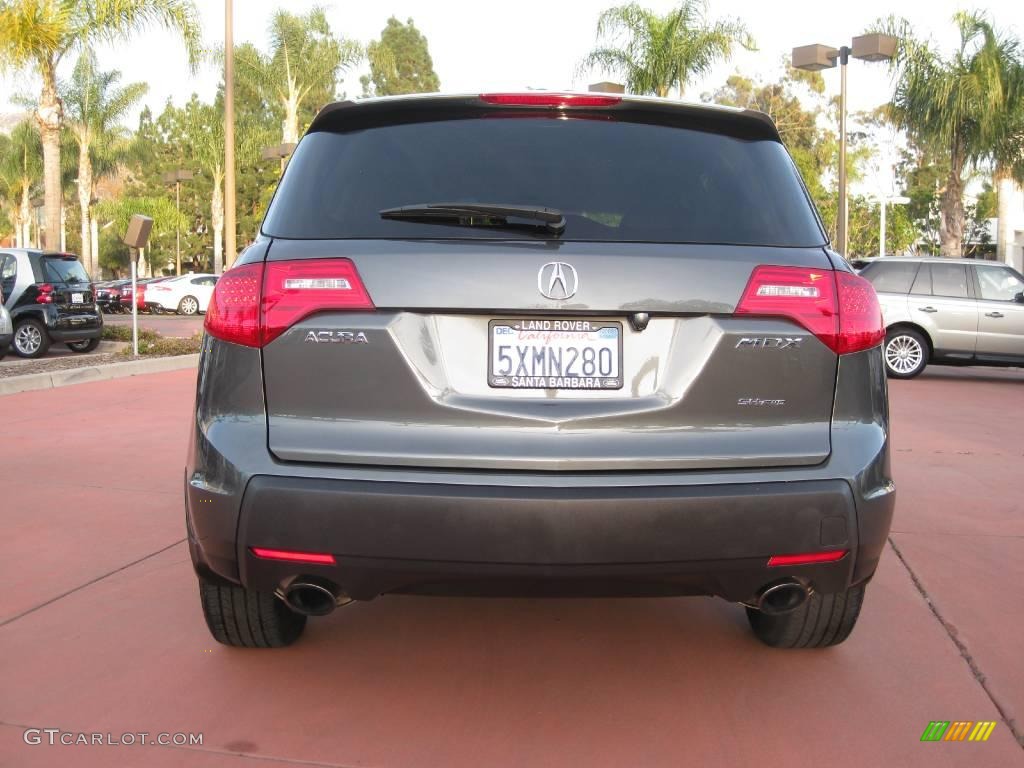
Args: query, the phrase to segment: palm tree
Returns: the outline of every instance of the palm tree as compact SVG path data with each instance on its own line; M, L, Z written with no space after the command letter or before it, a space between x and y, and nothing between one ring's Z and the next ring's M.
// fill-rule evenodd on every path
M181 35L192 63L198 61L200 50L200 31L197 11L193 0L35 0L0 0L0 68L31 71L42 79L42 86L35 116L41 136L44 161L44 189L46 225L46 247L55 248L60 236L61 186L60 134L63 123L63 106L58 91L58 68L68 54L92 45L121 41L154 23Z
M273 15L269 30L271 49L267 56L251 45L240 46L235 53L236 70L240 81L257 92L270 104L280 108L284 116L282 123L282 142L294 144L298 141L300 110L312 93L325 101L333 97L338 73L361 60L364 55L362 46L353 41L336 38L332 32L324 9L314 8L303 16L280 10Z
M86 52L78 60L70 82L61 94L68 128L78 149L78 198L81 216L81 258L90 274L99 275L98 253L92 253L90 212L97 179L115 173L121 162L127 158L131 148L130 133L119 125L120 121L148 90L146 83L132 83L124 87L116 87L122 73L115 71L103 72L98 70L96 58L91 52Z
M997 259L1006 262L1010 261L1010 249L1013 235L1011 206L1015 195L1013 187L1024 184L1024 65L1020 62L1006 62L1005 81L1007 85L1005 107L999 114L999 119L995 120L991 157L993 168L993 180L997 195Z
M706 74L716 61L729 58L736 44L753 51L753 41L742 22L730 20L707 21L705 0L684 0L678 8L662 16L633 3L607 9L599 17L596 36L605 43L594 49L582 62L581 72L598 68L624 78L627 89L632 93L665 97L676 86L681 99L687 85L694 77Z
M964 172L968 167L993 157L1011 102L1008 97L1006 74L1019 60L1018 43L996 30L983 14L960 12L953 17L961 38L959 48L948 58L940 54L931 42L914 39L908 21L891 19L882 23L880 27L901 39L892 64L897 80L889 113L896 124L907 131L919 144L941 146L948 160L945 186L940 190L939 213L940 255L948 257L962 256L965 215L963 200Z
M16 247L31 247L31 223L30 200L41 178L42 172L40 139L34 125L27 118L14 128L9 138L5 136L0 151L0 193L15 229Z
M201 102L194 96L185 106L184 130L193 160L205 175L209 176L213 184L211 199L211 223L214 241L214 272L220 274L223 268L224 201L225 149L223 104L219 98L216 106ZM236 133L236 161L239 165L256 161L260 148L269 138L256 127L240 124Z

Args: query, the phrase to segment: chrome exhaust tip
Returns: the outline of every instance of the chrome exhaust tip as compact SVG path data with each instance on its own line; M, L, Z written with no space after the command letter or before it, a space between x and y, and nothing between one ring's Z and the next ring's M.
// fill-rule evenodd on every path
M794 580L786 580L771 585L763 589L757 597L756 608L767 615L777 615L787 613L797 609L804 605L810 595L810 589L798 581Z
M338 594L336 586L325 580L314 577L297 577L290 582L282 589L278 591L278 595L293 612L308 616L322 616L330 614L334 609L351 601L347 596Z

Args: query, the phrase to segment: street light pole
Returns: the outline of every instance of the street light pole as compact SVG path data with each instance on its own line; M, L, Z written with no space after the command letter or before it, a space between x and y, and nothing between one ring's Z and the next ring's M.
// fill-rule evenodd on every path
M233 15L232 0L225 0L225 112L224 116L225 126L225 215L224 219L225 233L225 266L230 267L237 255L236 238L236 189L235 166L234 113L234 71L233 48Z
M847 149L847 67L850 51L850 47L843 46L839 49L840 73L840 114L839 118L840 134L840 146L838 180L839 186L837 220L837 237L839 253L845 257L848 253L848 210L847 165L846 161Z
M886 254L885 239L886 241L886 232L887 206L889 203L900 204L910 204L910 198L905 196L896 196L892 197L882 196L879 198L880 210L879 254L879 257L884 257Z
M848 257L848 200L846 159L847 139L847 65L850 56L871 62L889 60L895 55L898 43L897 37L874 33L853 38L851 46L831 47L819 44L802 46L793 49L791 63L794 68L810 71L819 71L840 65L840 147L838 176L837 249L843 257Z
M163 179L165 183L174 183L175 187L176 210L179 221L180 219L180 182L193 179L193 172L180 168L164 174ZM180 230L180 223L176 221L176 275L181 275Z

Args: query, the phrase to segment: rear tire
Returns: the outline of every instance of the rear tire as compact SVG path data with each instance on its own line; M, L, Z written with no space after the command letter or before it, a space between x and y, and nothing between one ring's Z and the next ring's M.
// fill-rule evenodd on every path
M887 332L884 348L884 357L887 374L892 378L903 379L914 378L924 370L928 362L929 356L929 346L923 335L917 331L909 328L897 328Z
M67 342L68 348L77 353L86 353L91 352L98 348L100 342L99 338L85 340L74 342Z
M12 347L16 353L23 358L34 359L39 358L46 354L51 343L44 325L35 319L26 319L16 325Z
M843 593L827 594L813 593L800 608L783 614L771 615L750 608L746 609L749 622L757 638L767 645L776 648L824 648L842 643L849 635L856 624L865 594L865 585L861 584L850 588Z
M271 593L251 591L236 585L215 582L199 575L199 589L204 616L208 627L215 640L225 645L236 647L257 648L285 647L295 642L302 634L306 624L306 617L293 612L280 600Z

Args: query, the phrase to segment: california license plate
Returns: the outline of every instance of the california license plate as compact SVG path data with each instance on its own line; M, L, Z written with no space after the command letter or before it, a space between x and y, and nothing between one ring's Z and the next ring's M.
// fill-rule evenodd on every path
M490 320L488 330L488 382L491 387L525 389L618 389L623 386L622 369L622 323L573 319L525 318Z
M72 303L77 304L84 303L84 293L71 293L71 299Z

